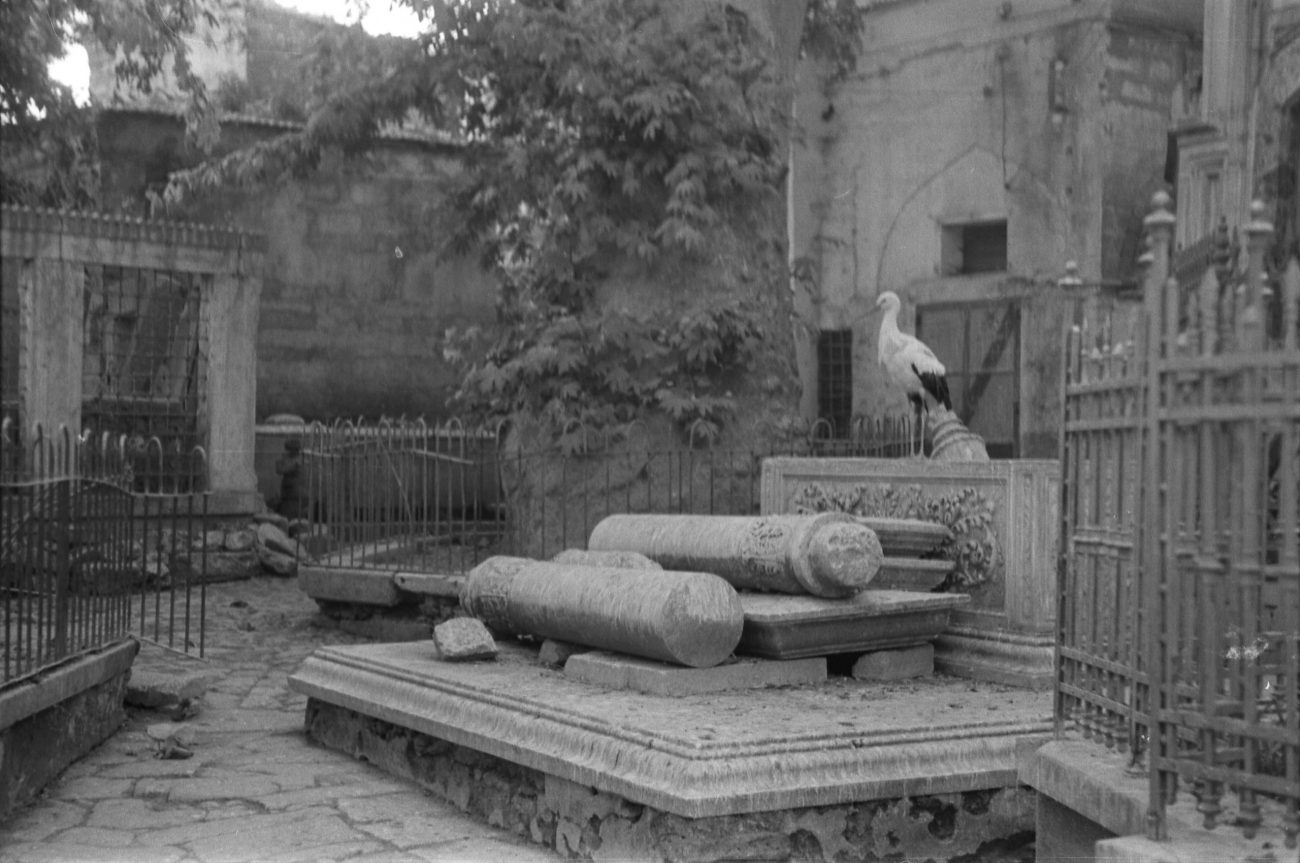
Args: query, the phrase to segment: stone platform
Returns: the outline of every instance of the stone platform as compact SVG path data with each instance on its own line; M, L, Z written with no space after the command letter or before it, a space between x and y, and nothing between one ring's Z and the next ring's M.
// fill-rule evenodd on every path
M737 652L774 659L790 659L891 649L927 644L934 641L947 627L951 610L967 605L970 597L960 594L938 594L868 589L848 599L831 600L808 596L782 596L771 594L741 593L740 598L746 620Z
M783 661L743 658L709 668L689 668L616 653L601 651L588 651L571 656L564 664L565 676L575 681L611 689L629 689L649 694L668 696L697 695L735 690L824 683L827 678L827 664L824 657Z
M430 644L416 642L319 648L290 679L290 687L315 702L418 733L664 812L691 819L1018 786L1017 765L1051 734L1049 695L987 685L977 690L968 682L933 678L885 685L838 678L825 684L668 698L583 685L536 663L535 649L506 643L497 662L454 664L436 661Z

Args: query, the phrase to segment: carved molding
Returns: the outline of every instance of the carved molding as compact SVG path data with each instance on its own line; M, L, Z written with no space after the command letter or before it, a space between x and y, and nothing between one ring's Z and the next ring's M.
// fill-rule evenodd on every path
M968 589L988 582L1001 565L1002 551L995 526L996 504L980 491L968 486L946 493L926 492L919 484L897 485L892 483L840 485L821 482L811 482L795 489L790 501L791 511L798 513L844 512L852 515L919 519L941 523L951 531L952 537L927 556L954 561L954 569L941 587L945 590Z

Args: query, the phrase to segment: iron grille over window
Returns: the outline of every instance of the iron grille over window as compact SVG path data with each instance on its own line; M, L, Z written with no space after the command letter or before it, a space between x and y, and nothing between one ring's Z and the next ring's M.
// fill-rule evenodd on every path
M853 334L851 329L838 330L824 330L820 332L818 343L818 417L830 423L830 437L843 438L849 435L852 412L852 402Z
M133 464L136 490L151 490L151 484L166 477L171 481L194 462L189 453L202 443L199 426L206 375L206 347L199 319L205 276L185 272L94 266L86 268L82 426L95 432L128 436L137 452Z

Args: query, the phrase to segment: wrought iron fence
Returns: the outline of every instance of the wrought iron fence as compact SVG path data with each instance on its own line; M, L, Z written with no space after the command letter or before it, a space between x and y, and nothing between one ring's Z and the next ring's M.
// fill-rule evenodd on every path
M834 436L828 424L820 420L776 447L762 451L699 446L657 450L617 442L593 432L583 452L566 456L507 444L499 429L474 428L456 420L438 425L406 420L313 424L305 428L301 451L304 496L298 509L335 550L320 563L458 574L496 553L545 558L567 547L584 547L591 528L607 514L630 512L745 514L758 511L761 458L771 455L900 456L909 451L911 417L857 417L843 436Z
M28 440L21 440L11 422L0 428L0 637L0 686L31 676L68 659L134 635L185 652L203 654L206 562L207 494L192 492L193 478L205 476L203 451L188 452L188 464L168 483L160 466L166 450L155 438L138 451L126 437L72 433L64 428L50 436L38 429ZM151 452L159 461L148 494L133 490L133 473Z
M1158 840L1167 837L1167 808L1181 791L1193 793L1207 828L1234 821L1250 838L1264 822L1283 831L1287 847L1295 848L1300 830L1300 413L1300 264L1293 262L1280 279L1270 279L1262 268L1271 226L1258 217L1243 228L1245 270L1208 264L1200 273L1173 274L1169 254L1173 222L1163 195L1147 221L1150 251L1142 295L1136 302L1095 290L1079 290L1068 348L1064 430L1064 543L1056 697L1056 720L1121 753L1150 776L1149 835ZM1062 284L1083 288L1073 272Z

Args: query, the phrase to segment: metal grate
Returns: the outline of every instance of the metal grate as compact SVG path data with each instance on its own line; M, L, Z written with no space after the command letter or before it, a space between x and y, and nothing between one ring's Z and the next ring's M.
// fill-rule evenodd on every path
M852 416L853 362L853 330L839 330L821 330L818 341L818 417L828 424L829 438L842 439L849 436Z
M194 464L187 454L203 443L200 425L206 381L206 342L201 321L201 304L211 277L185 272L105 266L86 267L83 354L83 426L97 432L128 436L134 448L133 480L136 491L154 491L179 476L187 478L191 489L201 488L197 476L180 473ZM151 452L145 441L156 441Z
M1293 261L1270 299L1263 271L1264 248L1272 227L1258 219L1246 226L1245 273L1210 266L1187 286L1172 278L1168 251L1174 220L1161 201L1148 221L1151 256L1140 305L1089 291L1079 298L1068 344L1064 440L1064 537L1056 694L1057 722L1122 753L1149 774L1149 837L1167 838L1166 809L1183 792L1191 792L1207 828L1234 822L1249 839L1262 827L1281 830L1290 849L1300 840L1300 263Z
M854 417L844 438L828 440L822 421L767 450L713 448L661 450L628 448L610 436L593 432L585 452L563 457L544 451L506 449L493 429L474 429L454 420L438 427L421 421L383 420L373 424L340 422L327 426L316 422L303 429L301 454L302 498L293 509L337 547L317 565L450 573L465 572L490 555L504 554L544 558L566 548L584 548L591 528L607 514L644 512L745 515L759 512L762 458L783 455L899 457L907 454L913 436L910 416Z
M27 475L0 474L0 685L28 678L79 655L135 635L186 652L203 653L206 572L207 496L184 493L141 494L130 491L122 481L130 476L129 454L123 439L74 435L67 430L21 442L12 423L0 425L0 447L22 450ZM202 453L190 452L194 475L204 475Z

